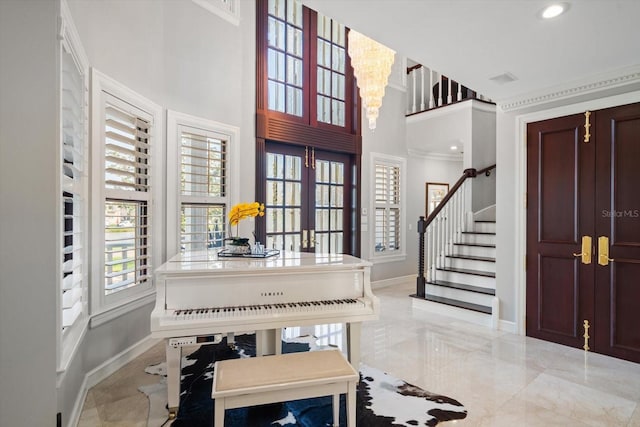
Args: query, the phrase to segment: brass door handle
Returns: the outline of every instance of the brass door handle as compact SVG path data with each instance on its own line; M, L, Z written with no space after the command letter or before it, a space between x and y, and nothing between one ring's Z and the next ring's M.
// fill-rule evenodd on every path
M308 232L307 230L302 230L302 248L307 248L308 246L308 242L307 238Z
M592 255L592 240L591 236L582 236L582 252L577 254L573 253L573 257L580 257L582 258L581 262L584 264L590 264Z
M604 236L600 236L598 239L598 264L603 266L607 266L611 262L616 260L609 258L609 241L608 237Z

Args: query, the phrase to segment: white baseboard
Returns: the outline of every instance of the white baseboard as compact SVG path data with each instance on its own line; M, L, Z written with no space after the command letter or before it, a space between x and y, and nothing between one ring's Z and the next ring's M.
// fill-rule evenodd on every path
M162 340L147 337L104 362L92 370L86 373L72 412L69 418L68 427L77 427L88 390L145 352Z
M372 289L378 289L390 286L408 284L415 284L416 276L414 275L406 275L408 276L403 276L386 279L376 281L372 281L371 284Z
M516 323L512 321L500 320L499 321L498 329L501 331L509 332L510 333L517 334L517 330Z
M449 317L456 319L465 321L487 327L492 329L492 317L491 315L451 306L417 298L412 298L412 307L432 313Z

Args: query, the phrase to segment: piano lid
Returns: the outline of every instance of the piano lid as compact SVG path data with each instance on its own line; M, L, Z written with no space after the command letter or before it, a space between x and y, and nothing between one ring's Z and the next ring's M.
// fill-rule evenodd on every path
M167 274L183 272L215 272L236 274L241 273L254 273L265 269L308 270L325 269L329 266L333 269L352 269L372 266L370 262L345 254L306 253L287 251L281 251L278 255L266 258L218 257L219 248L210 250L192 251L180 253L174 256L156 270L156 274Z

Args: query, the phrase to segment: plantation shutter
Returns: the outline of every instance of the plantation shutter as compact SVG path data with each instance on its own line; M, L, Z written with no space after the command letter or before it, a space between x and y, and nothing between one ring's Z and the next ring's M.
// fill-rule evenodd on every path
M222 247L225 235L225 214L227 190L227 143L226 139L200 129L181 127L180 138L181 143L180 147L181 155L180 165L181 171L180 177L181 223L181 250L197 250Z
M107 105L106 109L105 130L105 188L147 192L149 188L148 166L149 162L149 148L148 144L150 127L149 123L133 115L124 112L111 106Z
M392 251L400 249L400 201L400 168L394 165L376 164L375 167L375 252Z
M104 165L105 175L105 256L104 265L105 293L109 294L147 282L151 276L151 238L150 203L151 199L150 182L150 144L151 123L133 108L121 108L114 103L106 102L104 111L105 137Z
M86 200L85 181L86 149L84 88L83 77L71 54L64 51L62 57L62 94L61 98L62 110L61 114L62 172L62 252L61 303L63 331L74 324L83 312L83 302L84 274L86 250L83 244L87 225L84 210Z

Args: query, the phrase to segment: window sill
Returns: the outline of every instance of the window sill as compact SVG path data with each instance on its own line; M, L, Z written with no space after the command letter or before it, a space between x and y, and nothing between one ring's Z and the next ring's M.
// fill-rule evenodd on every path
M154 288L151 289L134 300L129 301L123 304L108 309L104 311L91 316L90 323L90 328L95 328L125 314L155 301L156 293Z

